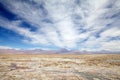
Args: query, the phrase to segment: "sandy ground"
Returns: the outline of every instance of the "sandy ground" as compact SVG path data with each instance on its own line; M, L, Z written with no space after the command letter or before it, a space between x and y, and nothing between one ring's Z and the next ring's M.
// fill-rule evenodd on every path
M56 54L45 55L41 54L42 55L35 54L37 55L29 54L0 54L0 80L120 80L120 54L90 54L80 55L68 54L64 55Z

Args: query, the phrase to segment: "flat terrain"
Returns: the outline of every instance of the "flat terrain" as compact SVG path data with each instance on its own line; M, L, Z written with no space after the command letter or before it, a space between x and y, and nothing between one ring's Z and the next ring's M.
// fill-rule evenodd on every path
M79 55L75 54L0 54L0 80L120 80L120 54L83 54Z

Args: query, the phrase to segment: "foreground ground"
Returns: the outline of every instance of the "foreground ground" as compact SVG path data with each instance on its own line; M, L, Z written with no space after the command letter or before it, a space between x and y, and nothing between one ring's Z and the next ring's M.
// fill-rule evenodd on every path
M28 54L0 54L0 80L120 80L120 54L86 54L82 55L68 54L64 55L56 54L49 54L51 55L44 54L46 55L40 54Z

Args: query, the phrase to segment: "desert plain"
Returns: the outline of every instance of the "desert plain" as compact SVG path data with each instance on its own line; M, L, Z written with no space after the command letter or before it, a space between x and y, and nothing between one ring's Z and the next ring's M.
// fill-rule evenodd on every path
M120 54L0 54L0 80L120 80Z

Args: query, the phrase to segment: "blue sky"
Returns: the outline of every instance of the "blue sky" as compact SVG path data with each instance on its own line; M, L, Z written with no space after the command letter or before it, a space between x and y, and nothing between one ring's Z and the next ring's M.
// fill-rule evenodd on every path
M64 48L71 50L77 50L98 51L104 50L113 51L120 51L120 0L0 0L0 48L9 49L35 49L37 48L49 50L54 50Z

